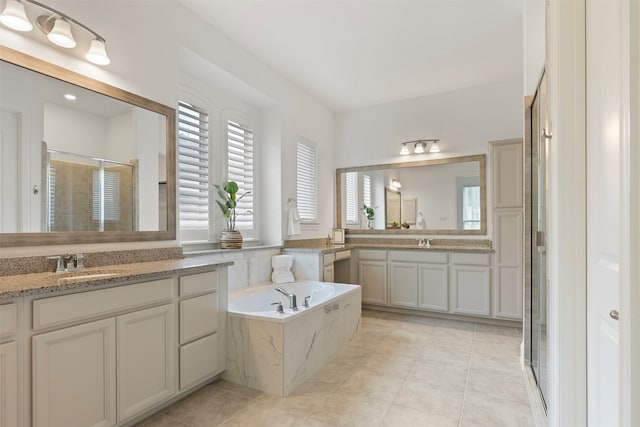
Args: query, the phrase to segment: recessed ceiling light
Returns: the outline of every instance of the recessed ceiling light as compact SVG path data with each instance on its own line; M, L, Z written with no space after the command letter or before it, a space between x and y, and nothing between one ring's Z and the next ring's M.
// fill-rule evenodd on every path
M75 95L71 94L66 94L64 95L65 99L72 101L76 100L78 98Z

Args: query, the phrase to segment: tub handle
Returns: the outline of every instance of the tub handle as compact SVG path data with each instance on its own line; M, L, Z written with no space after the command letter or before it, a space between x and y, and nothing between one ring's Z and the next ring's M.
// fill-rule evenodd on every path
M306 308L310 308L309 301L311 297L312 296L307 296L304 298L304 302L303 306Z
M284 313L284 310L281 302L274 302L270 304L273 305L277 305L276 310L277 313Z

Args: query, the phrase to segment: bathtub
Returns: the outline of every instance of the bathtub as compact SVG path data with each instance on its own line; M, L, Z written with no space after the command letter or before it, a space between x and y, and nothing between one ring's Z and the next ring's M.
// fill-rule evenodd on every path
M317 371L346 345L360 331L361 303L361 289L359 285L355 285L310 281L301 281L280 285L271 284L244 289L229 293L227 331L227 368L223 375L226 380L272 394L286 396ZM299 311L290 311L288 298L274 290L278 286L297 296ZM281 302L285 313L277 313L273 302ZM308 308L303 307L305 296L310 296Z

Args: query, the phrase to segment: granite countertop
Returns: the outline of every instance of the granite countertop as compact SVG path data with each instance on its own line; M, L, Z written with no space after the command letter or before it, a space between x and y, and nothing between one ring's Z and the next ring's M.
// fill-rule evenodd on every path
M196 257L169 259L154 261L115 265L108 265L92 268L88 268L75 272L52 273L52 272L10 275L0 277L0 301L23 296L44 294L72 290L88 290L114 284L124 285L137 281L149 279L162 279L177 273L193 274L209 271L218 267L224 267L234 264L230 262L220 262L209 255Z
M428 248L424 247L420 247L416 244L372 243L356 243L358 244L333 245L322 245L315 247L298 247L282 248L283 253L315 253L322 254L336 252L353 249L377 249L400 250L405 250L451 252L474 253L493 253L496 251L490 247L478 246L444 245L432 245Z

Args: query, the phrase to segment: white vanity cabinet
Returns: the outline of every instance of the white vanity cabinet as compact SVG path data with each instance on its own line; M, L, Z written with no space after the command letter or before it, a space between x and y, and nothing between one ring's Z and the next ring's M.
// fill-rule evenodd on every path
M167 278L42 298L37 296L26 300L31 306L32 328L25 338L31 341L32 386L31 395L32 422L26 425L56 427L110 426L128 424L162 404L213 378L225 369L226 339L227 268L194 274L173 275ZM0 344L0 360L13 348ZM4 372L0 371L3 387L7 384ZM6 423L13 427L19 423Z
M18 420L19 409L18 402L19 391L18 384L18 353L16 340L18 311L16 302L0 305L0 427L11 427L19 425Z
M451 288L452 302L451 311L455 313L483 316L490 316L491 312L491 256L487 254L463 253L451 253Z
M351 257L351 250L346 248L333 249L328 252L320 250L314 251L303 251L290 248L285 251L286 254L291 254L294 258L293 272L296 280L305 280L346 283L351 283L349 261Z
M492 314L492 254L485 252L444 251L423 249L401 250L363 249L357 249L358 267L358 283L362 288L362 301L366 304L416 310L433 311L445 313L500 318Z
M384 250L370 250L360 249L358 252L358 275L359 279L358 283L362 289L362 301L365 303L382 304L387 304L387 252Z
M402 307L429 309L443 311L448 311L448 268L447 264L448 256L447 252L405 251L389 251L389 283L390 305Z
M33 381L33 426L109 426L123 421L173 396L175 392L175 310L173 300L175 279L171 278L143 283L48 298L33 301L33 323L37 333L32 337ZM41 333L40 329L63 326L92 319L99 314L113 314L132 309L128 313ZM163 305L144 308L159 303Z

